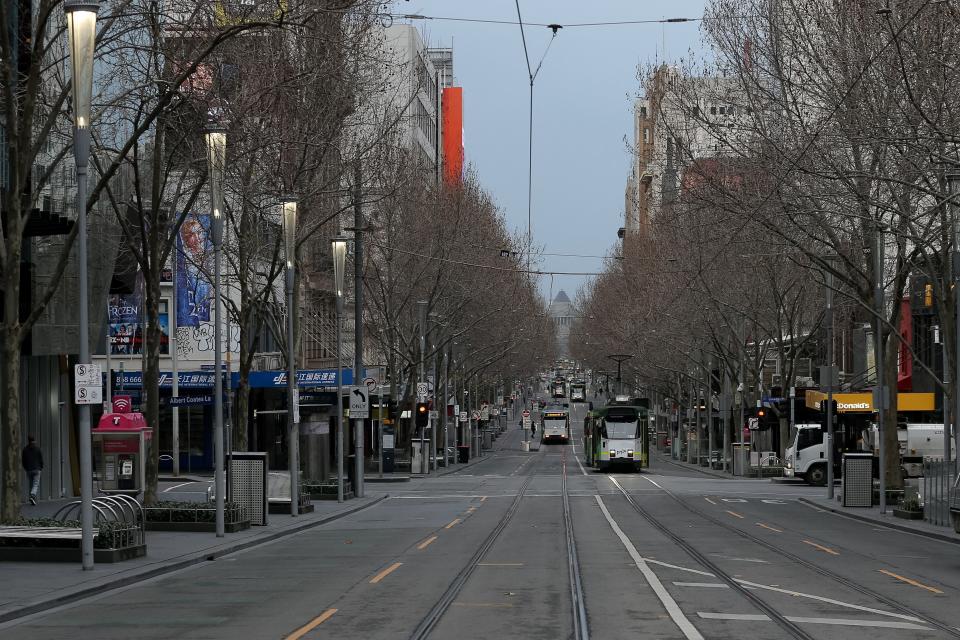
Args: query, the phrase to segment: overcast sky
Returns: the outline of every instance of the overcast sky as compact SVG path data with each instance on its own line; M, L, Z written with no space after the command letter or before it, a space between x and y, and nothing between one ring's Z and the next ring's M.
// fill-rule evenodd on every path
M577 27L569 26L559 32L536 79L534 92L533 241L547 253L605 255L617 241L616 232L623 224L624 190L630 162L625 137L632 136L631 105L639 90L636 67L661 60L675 61L699 44L699 23ZM464 91L464 129L466 160L477 172L482 183L500 205L511 228L525 232L527 221L527 152L529 80L518 26L437 20L417 20L421 33L430 46L454 46L454 75ZM523 21L562 24L701 16L706 0L520 0ZM515 0L397 0L396 12L441 17L516 20ZM601 267L601 259L545 256L540 261L543 270L591 273ZM561 275L541 277L542 290L545 297L563 288L572 298L586 277ZM534 69L550 40L551 30L540 26L527 26L527 44Z

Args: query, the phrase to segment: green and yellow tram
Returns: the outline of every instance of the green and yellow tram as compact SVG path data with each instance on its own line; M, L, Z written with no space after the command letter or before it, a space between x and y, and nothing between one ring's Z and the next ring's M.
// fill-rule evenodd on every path
M631 399L619 397L603 408L588 412L584 422L584 441L585 463L602 471L619 467L632 467L638 471L649 466L649 433L648 429L649 415L647 400L639 398Z

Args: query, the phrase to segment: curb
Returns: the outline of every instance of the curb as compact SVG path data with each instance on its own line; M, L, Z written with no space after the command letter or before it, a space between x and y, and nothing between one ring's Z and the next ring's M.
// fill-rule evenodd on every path
M679 468L695 471L707 476L727 480L731 480L735 478L734 476L717 472L708 471L701 467L695 465L684 463L680 463L661 455L658 455L658 460L665 463L670 464ZM748 478L738 477L741 479L757 479L755 478Z
M920 529L917 529L891 521L881 520L845 511L841 508L816 502L800 496L797 500L808 505L828 511L838 515L867 523L921 536L944 542L955 544L960 544L960 537L947 535Z
M28 605L0 614L0 623L8 622L90 597L128 586L228 555L277 540L354 514L374 506L388 498L388 493L366 504L341 511L319 519L254 539L241 542L209 552L198 553L191 557L173 561L136 574L122 577L79 589L75 591Z

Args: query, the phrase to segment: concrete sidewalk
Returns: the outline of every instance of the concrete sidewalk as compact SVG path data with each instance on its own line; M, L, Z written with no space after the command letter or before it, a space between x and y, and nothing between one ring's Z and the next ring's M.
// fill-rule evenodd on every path
M0 582L0 622L4 622L97 594L181 569L306 530L369 508L388 497L386 493L369 493L364 498L351 500L342 504L334 501L314 501L314 513L293 518L288 515L271 515L267 526L255 527L217 539L213 533L147 532L147 553L145 557L113 564L98 564L93 571L84 572L79 563L4 562L2 566L7 579ZM56 503L42 503L33 509L46 512L56 510ZM40 513L28 514L25 508L24 515L36 516Z
M937 526L921 520L909 520L897 518L893 515L893 505L888 505L886 514L880 514L879 506L867 507L843 507L837 498L832 501L825 497L812 498L800 497L799 501L814 507L868 523L881 525L890 528L960 545L960 535L956 534L950 526Z

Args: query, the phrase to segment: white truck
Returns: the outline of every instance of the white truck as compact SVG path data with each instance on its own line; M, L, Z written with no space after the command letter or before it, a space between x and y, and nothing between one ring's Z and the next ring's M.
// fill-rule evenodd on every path
M790 446L785 449L784 473L785 477L796 477L806 480L809 485L825 485L827 475L825 433L821 423L795 424L795 434ZM909 423L898 429L899 452L904 477L918 477L922 475L922 464L924 457L943 457L943 445L944 429L942 424L916 423ZM877 428L872 425L868 433L861 433L857 443L862 443L861 450L875 450ZM838 478L841 458L838 446L835 450L835 469ZM842 438L843 434L837 431L835 438Z

